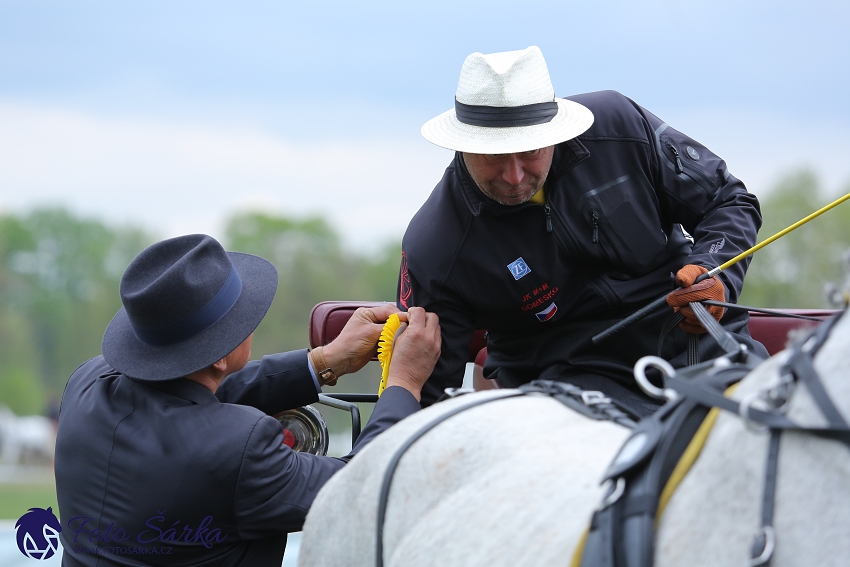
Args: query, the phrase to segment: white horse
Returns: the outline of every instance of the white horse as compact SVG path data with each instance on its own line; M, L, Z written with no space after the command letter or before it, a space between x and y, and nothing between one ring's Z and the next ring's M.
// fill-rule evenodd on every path
M464 566L464 567L568 566L603 492L598 481L630 430L612 423L592 420L545 396L523 396L484 404L452 416L416 441L400 460L390 489L383 534L383 564L387 567ZM746 565L754 535L759 528L768 436L748 430L739 417L722 411L697 461L674 494L658 524L655 548L655 566ZM771 567L846 565L850 562L850 450L843 444L797 431L782 434L774 521L776 544ZM384 471L398 448L423 425L475 399L503 395L503 390L464 395L417 413L380 436L331 479L317 497L305 523L299 559L299 566L376 566L376 513ZM850 315L838 322L814 363L827 391L845 420L850 422ZM820 426L826 422L805 387L800 385L789 402L787 417L801 425ZM742 381L733 398L740 399L765 387L776 376L782 354L761 365Z

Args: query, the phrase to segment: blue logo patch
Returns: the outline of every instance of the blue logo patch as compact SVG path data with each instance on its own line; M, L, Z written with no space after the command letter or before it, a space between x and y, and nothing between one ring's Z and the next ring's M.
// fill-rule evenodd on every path
M22 554L32 559L43 560L50 559L59 549L59 534L62 530L58 520L50 507L46 509L32 508L18 520L15 526L16 532L16 542Z
M528 266L525 262L521 256L519 258L507 266L511 274L516 281L520 279L531 272L530 268Z

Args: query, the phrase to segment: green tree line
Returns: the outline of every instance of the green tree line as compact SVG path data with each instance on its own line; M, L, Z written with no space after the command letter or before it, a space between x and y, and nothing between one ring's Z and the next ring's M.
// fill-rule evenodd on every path
M138 228L115 228L96 220L77 217L63 209L42 209L23 215L0 215L0 402L19 414L56 412L68 376L84 361L99 354L103 330L121 306L118 291L121 274L137 253L156 240L150 233ZM344 250L340 238L322 218L298 220L257 213L246 213L233 216L226 225L225 248L260 255L274 262L279 272L278 292L266 318L256 332L252 350L254 357L308 346L307 328L310 311L316 303L326 300L394 300L401 245L389 244L379 253L367 257Z
M26 214L0 214L0 405L6 405L19 414L55 412L68 376L84 361L99 354L103 330L120 306L118 286L122 272L137 253L156 239L143 228L117 227L55 208L36 210ZM223 243L227 249L260 255L274 262L280 275L278 292L269 313L255 334L253 356L306 347L309 312L316 303L326 300L394 300L401 244L389 241L379 254L365 255L346 250L339 235L321 218L297 219L254 212L238 214L229 219ZM814 308L827 306L823 293L824 283L842 280L842 256L850 246L850 205L846 203L755 254L740 302L752 306ZM761 199L764 222L760 235L763 239L831 201L811 172L800 172L785 178ZM377 369L337 386L349 391L373 391L377 384Z

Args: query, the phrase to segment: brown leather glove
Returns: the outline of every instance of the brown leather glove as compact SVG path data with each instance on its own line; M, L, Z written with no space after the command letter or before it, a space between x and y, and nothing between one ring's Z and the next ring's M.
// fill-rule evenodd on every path
M701 266L689 264L678 271L675 280L676 284L683 288L674 291L667 296L667 303L677 312L681 312L686 318L680 323L680 327L687 332L695 334L701 334L707 332L688 305L689 303L707 299L718 301L725 301L725 289L723 283L716 277L706 279L694 285L695 278L709 271ZM725 312L725 308L714 306L706 306L707 310L718 322Z

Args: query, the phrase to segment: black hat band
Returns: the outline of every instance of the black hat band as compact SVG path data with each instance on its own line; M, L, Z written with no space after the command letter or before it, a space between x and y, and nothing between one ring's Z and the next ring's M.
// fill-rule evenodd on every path
M166 346L178 343L196 335L217 322L228 313L240 297L242 289L242 282L234 266L232 268L230 274L219 292L205 305L187 318L161 328L153 329L147 329L132 325L135 334L140 341L152 346Z
M499 127L507 127L531 126L550 122L558 114L558 104L554 101L511 107L500 107L469 105L459 102L456 98L455 105L457 120L465 124L476 126L501 128Z

